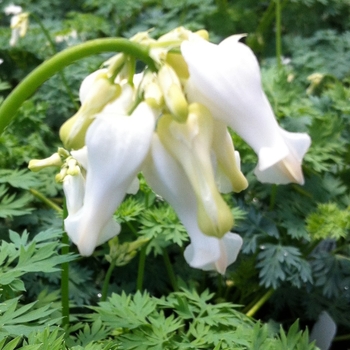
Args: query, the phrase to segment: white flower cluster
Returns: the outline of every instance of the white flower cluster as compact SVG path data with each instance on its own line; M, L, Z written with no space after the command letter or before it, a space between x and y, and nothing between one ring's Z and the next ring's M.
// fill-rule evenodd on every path
M11 34L10 43L11 46L15 46L17 43L20 37L24 37L27 31L29 23L28 16L29 18L29 13L23 12L22 13L22 8L23 7L12 4L7 6L4 10L5 14L8 15L12 15L11 19L11 23L10 26L12 30Z
M242 244L241 236L231 232L234 222L230 209L219 193L240 192L249 185L241 171L239 154L235 150L227 127L232 128L253 148L259 158L255 173L259 181L280 184L292 182L303 184L304 180L301 167L302 159L310 144L310 137L305 134L287 132L278 125L270 105L262 89L259 66L256 58L248 47L239 41L240 35L231 36L218 45L209 42L205 31L194 33L182 28L177 28L157 40L151 39L147 33L141 33L131 39L150 48L149 52L155 63L157 70L145 69L142 73L134 75L134 60L122 52L105 63L105 67L89 75L83 82L80 89L81 109L61 127L60 135L65 147L71 153L64 159L60 176L67 199L68 216L65 220L66 231L82 255L91 255L96 246L119 234L120 226L112 217L128 192L134 192L138 172L142 172L148 184L172 206L188 232L191 242L185 251L185 258L192 267L224 273L228 265L235 261ZM40 168L43 161L33 161L29 164L31 169ZM48 160L47 166L56 162L56 155Z

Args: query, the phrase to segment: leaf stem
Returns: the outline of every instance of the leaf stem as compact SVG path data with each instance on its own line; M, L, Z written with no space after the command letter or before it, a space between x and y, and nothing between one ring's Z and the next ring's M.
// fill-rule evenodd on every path
M350 340L350 334L346 334L348 335L343 335L335 337L333 340L333 342L348 340Z
M140 252L138 268L137 281L136 289L139 291L142 291L143 289L144 272L145 270L146 253L147 245L145 245L141 248Z
M45 61L24 78L8 96L3 102L0 107L0 134L9 123L22 103L27 99L47 80L61 70L76 61L88 56L105 52L119 52L121 51L140 59L146 63L151 70L156 70L154 62L149 55L149 49L148 47L123 38L102 38L88 41L84 43L66 49L58 53L51 58Z
M62 328L68 328L70 320L69 319L70 315L69 302L69 262L64 262L61 266L61 296L62 318ZM62 243L61 254L63 256L69 254L69 238L66 232L63 232L62 239L61 238ZM65 219L68 215L68 214L65 202L64 204L63 215Z
M110 280L112 273L115 267L115 260L112 260L105 276L104 282L103 285L102 292L101 301L106 301L107 297Z
M251 317L253 317L256 313L265 303L272 295L274 293L274 289L270 289L259 299L257 303L254 304L246 314L246 316Z
M281 68L282 64L282 53L281 34L281 5L280 0L275 0L276 2L276 49L276 53L277 65L279 69Z
M40 192L34 189L29 189L29 192L34 196L40 200L48 206L56 211L61 214L63 211L60 207L44 195Z
M179 289L177 283L175 274L166 248L164 248L162 249L163 257L165 265L170 281L171 284L174 291L178 291Z

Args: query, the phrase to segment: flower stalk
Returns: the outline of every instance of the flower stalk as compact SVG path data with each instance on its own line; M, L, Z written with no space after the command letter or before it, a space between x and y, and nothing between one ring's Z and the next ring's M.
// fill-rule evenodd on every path
M149 55L149 49L145 46L128 40L123 38L103 38L89 41L79 45L65 49L43 63L35 69L9 94L0 107L0 134L9 123L22 103L26 100L48 79L63 69L76 61L89 56L105 52L112 52L121 51L136 57L145 62L151 70L156 70L155 64Z
M246 316L250 317L254 317L254 316L258 311L269 299L272 295L273 295L274 291L273 289L270 289L246 312Z
M61 298L62 316L62 320L61 324L64 329L69 327L70 320L69 297L69 262L64 262L61 266ZM61 255L64 256L69 254L69 238L65 230L62 235L61 243L62 241ZM65 203L64 205L63 213L64 219L68 214L67 209Z
M276 2L276 53L277 65L279 69L281 68L282 64L282 52L281 33L281 5L280 0L275 0Z

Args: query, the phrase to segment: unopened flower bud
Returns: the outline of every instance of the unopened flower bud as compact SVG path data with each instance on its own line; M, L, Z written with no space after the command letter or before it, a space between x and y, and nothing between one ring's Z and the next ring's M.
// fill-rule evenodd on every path
M97 76L93 85L87 93L83 103L78 112L61 126L60 133L60 137L65 146L66 147L72 149L81 149L85 144L85 137L87 130L97 114L102 111L105 106L120 96L122 90L119 85L111 83L107 78L107 73L102 73Z
M148 72L143 78L141 82L140 88L143 93L143 97L146 102L153 108L157 109L161 108L164 104L164 97L159 84L158 81L157 76L150 72Z
M181 86L180 80L171 66L164 64L160 69L158 73L159 84L164 96L166 104L174 118L179 122L185 122L187 118L188 112L188 104Z
M47 158L39 160L37 159L30 160L28 167L31 171L36 172L42 169L47 167L54 166L60 167L63 163L59 153L54 153L54 154Z
M56 173L55 180L58 183L63 182L65 177L67 174L67 168L65 167L63 167L57 175Z

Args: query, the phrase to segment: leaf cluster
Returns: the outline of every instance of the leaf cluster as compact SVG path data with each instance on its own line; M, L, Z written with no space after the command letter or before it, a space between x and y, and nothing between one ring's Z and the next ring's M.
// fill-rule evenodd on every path
M147 294L138 292L132 297L123 293L119 295L113 294L108 301L100 303L98 307L92 307L97 312L91 316L95 323L99 320L111 330L112 339L124 349L137 349L141 342L145 350L150 349L253 349L316 349L313 344L309 344L307 331L303 333L298 331L298 322L286 334L281 327L280 333L271 332L266 325L255 323L239 312L236 305L225 303L214 304L210 302L214 296L207 291L199 294L193 289L182 288L181 291L172 293L167 297L158 299ZM83 341L81 332L79 341ZM106 330L100 329L101 335Z
M13 231L9 231L9 236L10 242L2 241L0 247L0 262L1 266L0 279L0 283L3 294L2 298L17 292L25 291L25 287L21 278L24 274L36 272L52 273L59 270L59 265L64 262L73 260L73 256L64 256L57 254L60 244L57 240L61 233L60 231L48 230L42 232L29 241L29 233L25 231L20 235Z

